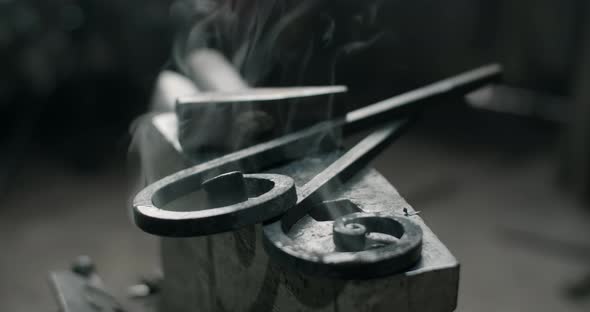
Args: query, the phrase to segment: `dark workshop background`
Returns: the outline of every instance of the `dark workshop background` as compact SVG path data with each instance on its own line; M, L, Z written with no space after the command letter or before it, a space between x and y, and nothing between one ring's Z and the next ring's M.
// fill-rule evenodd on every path
M345 58L336 69L336 82L349 85L353 102L366 104L491 61L504 64L506 89L526 94L532 109L516 114L478 108L463 103L451 103L428 110L416 127L377 160L376 166L416 209L462 264L459 311L588 311L590 304L590 210L587 198L590 180L590 5L584 0L549 1L427 0L407 1L383 0L369 33L384 33L370 46ZM126 170L130 123L149 108L152 87L160 70L175 67L169 56L180 25L170 0L101 0L67 1L0 0L0 138L1 142L0 167L0 309L4 311L56 310L47 281L47 271L67 267L75 256L86 253L94 259L105 282L118 296L142 274L153 271L159 265L156 239L139 231L130 221L128 204L134 179ZM321 81L310 68L307 81Z

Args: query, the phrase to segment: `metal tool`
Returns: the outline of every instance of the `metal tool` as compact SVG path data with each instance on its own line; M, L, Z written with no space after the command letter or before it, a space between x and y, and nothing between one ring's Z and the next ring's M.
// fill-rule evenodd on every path
M177 172L150 185L138 193L134 201L134 216L136 224L145 231L153 234L165 236L192 236L218 233L241 227L248 224L259 223L277 217L295 204L292 184L284 176L268 175L244 175L246 187L255 189L257 196L246 201L224 207L198 207L194 210L180 212L167 210L162 207L178 198L200 189L205 180L233 171L254 172L282 162L301 157L308 153L309 143L315 141L319 135L323 135L329 129L340 128L347 132L373 126L376 122L389 119L419 108L428 101L446 95L461 94L486 84L500 76L502 68L498 65L488 65L394 97L350 112L342 118L327 121L318 125L263 143L241 150L199 165ZM254 185L260 185L260 179L267 179L266 185L273 185L281 191L267 189L264 193ZM209 211L199 209L214 208ZM252 210L251 214L243 210Z
M217 51L209 49L198 49L188 54L186 71L199 88L191 95L179 94L174 106L178 123L177 138L184 152L195 155L206 153L226 154L285 134L305 128L327 118L331 111L331 101L315 102L304 98L346 92L346 86L331 86L267 88L250 87L237 71L230 61ZM282 107L276 107L272 101L280 101Z
M204 170L193 173L189 179L184 179L182 186L178 184L162 184L168 181L165 179L150 185L136 196L136 202L134 212L136 224L145 231L153 234L176 237L205 235L223 232L260 222L278 216L295 203L296 197L294 182L291 178L283 175L269 174L247 174L239 177L243 186L244 197L242 201L219 207L214 204L192 211L172 211L159 208L155 205L163 205L173 200L178 191L190 192L197 190L203 185L226 182L227 178L233 178L233 173L217 176L203 184L210 170ZM228 197L237 191L229 187L222 189ZM155 203L154 205L144 204L151 201ZM215 197L214 190L209 197ZM157 192L152 192L153 188Z
M279 220L264 226L264 238L265 248L271 257L290 268L297 268L305 273L344 278L370 278L395 273L414 265L421 258L422 234L421 227L408 218L392 213L367 213L361 212L344 215L334 221L332 230L333 244L326 244L319 250L302 246L289 237L288 233L295 224L310 211L313 206L321 203L323 190L330 187L330 182L342 182L352 176L399 135L406 122L400 121L386 126L373 132L298 190L297 205L287 211ZM367 238L370 233L379 233L395 237L397 241L387 244Z

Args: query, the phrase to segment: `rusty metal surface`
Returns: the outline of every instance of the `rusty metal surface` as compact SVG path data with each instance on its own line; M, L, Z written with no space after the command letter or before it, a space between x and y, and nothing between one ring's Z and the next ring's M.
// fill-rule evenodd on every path
M108 293L103 284L102 280L96 272L94 264L90 258L86 256L80 256L73 263L71 270L52 271L49 275L49 280L52 287L59 306L60 312L91 312L95 311L114 312L121 312L125 311L122 306L115 297Z

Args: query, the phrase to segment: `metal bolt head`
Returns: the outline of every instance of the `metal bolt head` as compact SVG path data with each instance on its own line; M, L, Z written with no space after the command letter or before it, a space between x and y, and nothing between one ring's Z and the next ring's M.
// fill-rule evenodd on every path
M336 247L342 251L352 252L355 251L361 251L365 249L367 229L365 226L359 223L353 223L350 223L339 225L334 226L333 231L333 239Z
M94 263L90 257L86 255L81 255L74 260L72 264L71 270L75 273L85 277L89 277L96 272L96 268Z

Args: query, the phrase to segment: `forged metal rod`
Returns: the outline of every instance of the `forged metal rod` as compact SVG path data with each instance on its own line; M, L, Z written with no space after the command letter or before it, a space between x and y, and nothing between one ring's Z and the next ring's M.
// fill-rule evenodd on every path
M342 278L366 278L394 273L412 266L421 258L422 238L422 231L419 225L407 218L391 213L355 213L335 220L333 236L336 246L353 246L355 253L345 252L350 250L318 252L299 247L287 234L293 225L309 212L311 208L322 200L323 191L336 182L341 183L346 181L361 169L401 134L402 130L407 127L408 122L404 120L389 124L373 132L303 186L297 190L297 204L277 220L263 227L264 246L270 256L292 268L296 268L307 273ZM365 248L366 234L373 231L380 233L388 233L399 238L397 243L375 248ZM370 272L366 271L367 265L371 266Z
M439 100L443 97L462 95L495 81L499 79L502 73L502 67L498 64L491 64L468 71L463 73L431 84L358 109L350 112L346 114L344 129L345 133L369 127L378 121L390 120L396 115L407 112L409 110L414 110L432 100Z
M186 195L198 189L205 180L230 171L239 170L246 172L255 172L279 163L304 156L309 152L309 145L333 127L343 127L345 132L374 126L376 122L394 118L400 114L427 102L445 96L462 94L498 79L501 73L501 67L497 65L488 65L438 82L350 112L343 118L324 122L316 126L301 130L273 140L249 147L213 160L178 172L164 178L150 185L138 193L134 200L133 209L136 222L146 216L146 210L150 210L150 217L147 221L136 224L146 232L161 235L168 235L159 232L161 224L149 222L149 219L158 219L160 214L164 222L167 217L167 211L159 208L179 197ZM190 236L192 233L174 233L179 236ZM269 218L260 216L261 221ZM186 218L191 218L187 213Z
M251 88L232 64L219 51L208 49L197 49L187 56L187 74L193 79L199 90L193 94L178 94L174 107L178 121L178 141L183 150L187 153L212 152L226 154L261 142L266 138L274 137L293 126L299 129L305 127L290 123L284 124L279 122L285 118L277 110L261 103L266 101L294 99L346 92L346 86L309 86L262 88ZM318 121L319 116L303 124L310 125ZM296 104L290 101L281 104L289 107Z
M358 170L363 168L392 142L399 137L409 124L408 120L403 120L390 123L374 131L358 143L303 186L297 189L297 205L307 208L311 207L318 199L312 195L319 195L320 191L330 187L331 183L345 181L354 175ZM298 211L297 216L308 212L304 209ZM291 214L290 210L287 214Z

